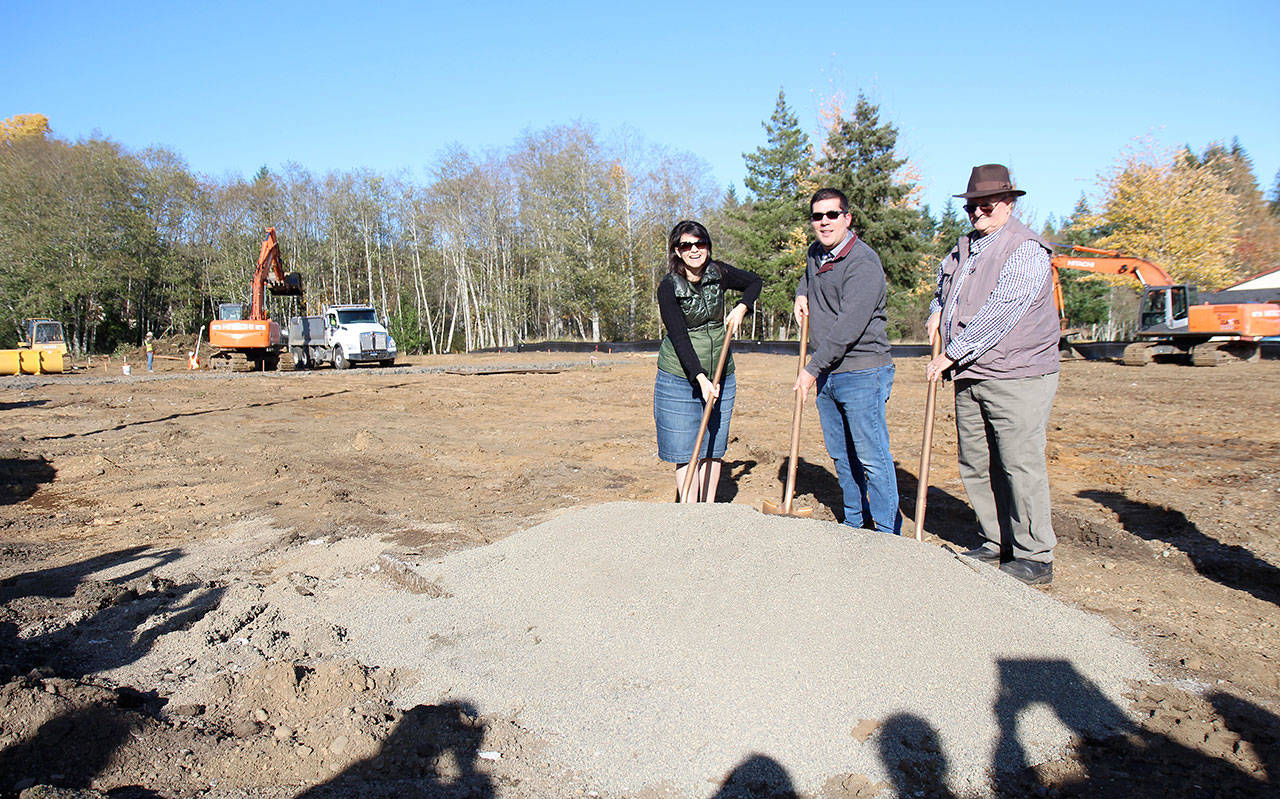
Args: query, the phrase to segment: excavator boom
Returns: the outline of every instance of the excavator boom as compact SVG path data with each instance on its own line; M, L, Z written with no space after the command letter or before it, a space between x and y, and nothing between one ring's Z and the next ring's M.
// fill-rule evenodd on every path
M266 320L264 290L269 288L274 295L291 296L303 296L300 277L297 273L285 275L275 228L266 228L267 237L262 243L254 274L252 283L250 320L261 321Z

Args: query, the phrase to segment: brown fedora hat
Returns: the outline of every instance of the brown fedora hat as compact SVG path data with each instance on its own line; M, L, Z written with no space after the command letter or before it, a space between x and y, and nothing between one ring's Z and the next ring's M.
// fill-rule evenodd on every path
M967 191L954 197L970 199L1003 194L1011 194L1015 196L1026 195L1025 191L1013 187L1008 168L1000 164L987 164L973 167L969 180Z

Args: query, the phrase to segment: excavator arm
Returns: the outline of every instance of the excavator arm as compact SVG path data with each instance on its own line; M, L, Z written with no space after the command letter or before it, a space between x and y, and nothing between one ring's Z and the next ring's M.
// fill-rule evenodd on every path
M250 320L265 320L265 289L269 288L274 295L293 296L303 296L300 274L296 273L285 274L275 227L266 228L267 237L262 243L253 278L252 284Z
M1061 323L1064 328L1066 324L1064 301L1059 273L1060 269L1071 269L1109 275L1130 275L1139 281L1144 288L1170 286L1175 285L1173 279L1162 267L1147 260L1124 254L1119 251L1072 245L1067 253L1055 255L1051 258L1054 297L1059 311Z

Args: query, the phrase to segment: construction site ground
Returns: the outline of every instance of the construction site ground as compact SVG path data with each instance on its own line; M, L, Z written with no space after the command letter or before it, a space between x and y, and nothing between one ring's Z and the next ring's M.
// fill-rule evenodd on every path
M281 611L272 596L313 597L376 536L378 577L409 593L432 592L404 563L486 545L575 509L621 500L663 504L674 497L672 468L657 460L652 417L653 355L536 353L402 358L395 368L219 375L186 371L180 346L151 373L98 362L87 372L0 380L0 796L125 797L464 796L529 798L589 795L581 781L547 763L518 719L450 701L404 708L396 699L416 675L343 655L346 631L336 624L287 636L262 621ZM1275 796L1280 777L1280 362L1204 367L1065 361L1049 432L1048 457L1058 543L1053 584L1036 590L1105 620L1149 654L1157 679L1132 687L1129 710L1141 723L1123 735L1079 739L1062 757L993 779L991 793L1004 796ZM794 357L737 355L738 395L720 500L755 506L780 496L790 432ZM964 550L979 541L956 466L954 418L948 385L939 395L925 541ZM924 359L899 359L888 415L907 535L912 536L925 395ZM803 424L797 501L825 520L839 513L839 491L810 400ZM888 795L950 796L945 776L923 767L897 774L891 787L850 776L801 795L819 799ZM703 796L786 796L766 765L708 786ZM264 599L236 615L219 611L224 598L252 583ZM172 643L193 630L201 633L200 651L176 652Z

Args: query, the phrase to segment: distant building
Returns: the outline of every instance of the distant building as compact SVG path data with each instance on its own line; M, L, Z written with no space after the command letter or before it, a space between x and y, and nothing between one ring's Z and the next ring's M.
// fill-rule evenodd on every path
M1228 291L1263 289L1280 289L1280 266L1259 274L1227 287Z

